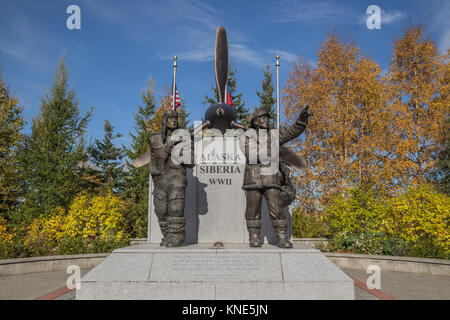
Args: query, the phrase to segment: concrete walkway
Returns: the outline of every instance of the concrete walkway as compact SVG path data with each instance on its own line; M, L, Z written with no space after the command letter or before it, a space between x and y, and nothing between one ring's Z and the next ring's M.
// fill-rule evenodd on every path
M66 286L66 280L70 275L63 271L52 271L54 272L35 273L13 276L4 276L0 277L0 300L32 300L40 297ZM83 276L90 270L81 269L81 276Z
M418 299L429 300L450 300L450 277L419 274L415 273L383 271L381 273L381 291L384 293L389 295L398 300L414 300ZM367 274L365 270L353 269L341 269L350 276L359 280L365 283L370 274Z
M401 272L381 272L381 292L399 300L412 299L450 300L450 277L425 275ZM0 300L32 300L46 295L64 287L67 279L69 275L62 271L53 271L55 272L35 273L17 276L8 276L0 277ZM357 300L377 300L380 298L355 285L355 296ZM343 269L348 275L364 283L369 276L364 270L350 269ZM55 299L64 300L70 300L75 299L75 290L62 294ZM81 269L81 276L85 275L90 269Z

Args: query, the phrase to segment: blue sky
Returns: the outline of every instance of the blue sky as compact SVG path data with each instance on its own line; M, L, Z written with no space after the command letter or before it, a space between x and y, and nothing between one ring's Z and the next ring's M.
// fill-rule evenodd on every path
M450 46L450 0L373 1L343 1L321 0L314 1L284 0L275 1L161 0L100 1L58 0L0 0L0 65L5 78L24 109L28 133L30 120L38 115L40 102L46 89L51 87L58 59L64 54L69 69L70 85L76 92L83 112L94 106L93 116L88 128L88 138L101 138L103 134L103 120L108 119L123 136L120 142L126 145L130 143L129 134L134 124L133 114L141 103L140 95L150 75L156 81L157 96L161 95L165 85L171 84L173 55L178 55L177 86L181 97L185 99L191 121L202 119L207 106L202 105L205 93L211 94L210 86L214 83L214 42L217 25L224 25L227 31L231 64L237 68L238 91L242 92L246 105L251 111L258 102L255 90L260 90L264 66L269 63L275 76L275 54L281 55L280 84L282 89L294 62L299 56L314 65L318 50L327 35L335 29L342 38L350 40L381 65L385 70L388 66L394 40L412 23L424 23L427 27L427 33L443 52ZM381 30L368 30L365 23L367 6L377 4L382 10ZM67 6L77 4L81 10L81 30L70 30L66 28Z

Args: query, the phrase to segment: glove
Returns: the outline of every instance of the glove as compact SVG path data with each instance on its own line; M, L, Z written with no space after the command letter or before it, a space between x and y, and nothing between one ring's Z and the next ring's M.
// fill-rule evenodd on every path
M307 124L308 124L308 118L313 115L312 111L309 110L309 106L305 106L301 111L299 116L299 120L304 123Z

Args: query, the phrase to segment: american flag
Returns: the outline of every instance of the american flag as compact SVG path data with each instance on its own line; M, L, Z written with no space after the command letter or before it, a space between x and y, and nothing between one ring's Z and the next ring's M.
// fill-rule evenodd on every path
M180 108L181 102L178 92L176 85L175 88L175 110L176 112L179 106ZM172 106L173 104L173 97L172 99Z

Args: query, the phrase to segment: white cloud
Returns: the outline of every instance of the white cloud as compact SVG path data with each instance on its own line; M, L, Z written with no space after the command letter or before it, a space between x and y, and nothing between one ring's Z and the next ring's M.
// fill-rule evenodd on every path
M292 0L284 0L271 9L275 14L275 22L301 22L309 24L323 24L342 25L365 24L368 16L361 8L356 8L342 2L335 3L334 1L326 0L322 0L307 2L300 2ZM407 16L404 12L396 10L392 11L386 11L381 7L381 19L382 23L389 24L393 23Z
M221 12L204 2L197 0L172 0L170 1L145 1L133 2L124 9L118 2L90 2L86 4L100 18L110 23L119 24L130 30L135 39L145 43L152 42L170 34L177 46L165 46L170 52L160 52L156 55L162 59L170 59L175 55L184 60L191 61L209 61L214 59L214 44L217 26L226 22ZM232 60L237 62L248 63L260 67L263 63L263 59L260 53L253 49L252 40L233 28L226 25L228 37L229 53ZM155 30L162 30L155 36ZM133 19L126 19L127 16L133 16Z
M448 29L443 31L439 41L438 46L440 50L442 53L446 53L450 48L450 29Z
M381 23L384 24L389 24L393 23L398 20L402 19L407 16L406 15L404 12L396 11L391 11L391 12L381 9Z
M445 1L443 2L439 2L439 4L436 3L434 9L435 7L436 12L432 18L432 22L430 25L430 32L436 32L439 38L438 43L438 47L443 54L447 52L450 47L450 1Z
M27 65L35 70L46 69L50 64L48 53L52 50L56 49L55 43L58 43L57 38L50 34L46 33L42 25L37 26L37 22L33 22L30 17L22 14L17 14L16 16L7 18L3 23L9 27L0 29L0 36L2 40L0 45L0 49L7 55L18 61Z
M293 63L298 60L298 55L286 51L275 49L269 49L268 51L269 53L275 55L273 56L280 55L280 60L284 61L283 60L288 62L289 63ZM274 60L275 62L275 58L274 56Z
M380 7L381 11L381 27L382 29L384 24L392 24L406 17L407 16L405 12L400 11L396 10L387 11ZM367 18L372 14L365 14L360 16L359 23L365 25L366 25Z
M314 68L318 65L315 61L307 59L298 54L296 54L289 52L277 49L269 49L268 52L273 55L274 55L274 61L275 59L275 55L280 55L280 60L283 61L283 60L287 62L288 64L303 63L309 64L309 65Z
M300 2L292 0L285 0L279 2L269 10L274 13L274 20L277 22L302 22L310 24L317 23L324 23L343 24L348 23L355 19L359 14L352 8L342 2L338 4L330 1L322 1Z
M233 61L237 61L243 63L247 63L260 68L264 66L264 60L259 52L255 51L248 46L244 44L234 43L229 44L229 54Z

